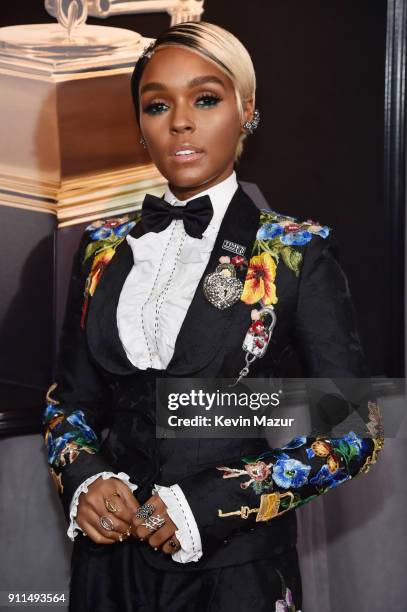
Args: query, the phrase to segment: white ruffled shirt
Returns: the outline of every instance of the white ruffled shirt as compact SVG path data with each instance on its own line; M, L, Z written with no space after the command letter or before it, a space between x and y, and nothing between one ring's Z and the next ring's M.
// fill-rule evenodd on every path
M228 178L193 197L210 195L214 214L201 239L191 237L185 232L182 220L173 220L167 228L159 233L149 232L136 239L128 234L126 239L133 252L134 264L123 286L117 307L117 323L120 338L129 360L140 369L165 369L173 356L175 342L196 289L208 262L225 212L238 186L235 171ZM177 527L176 536L182 548L171 556L176 561L182 563L199 560L202 555L202 546L199 531L191 509L179 485L174 484L169 487L155 485L153 492L159 494L166 505L168 514ZM67 532L72 541L80 528L75 521L79 497L82 492L87 492L89 484L99 477L107 478L114 477L123 481L134 491L138 486L129 481L129 475L122 473L103 472L90 477L79 486L72 499L70 510L71 523ZM179 201L167 186L163 199L175 206L185 206L188 200Z

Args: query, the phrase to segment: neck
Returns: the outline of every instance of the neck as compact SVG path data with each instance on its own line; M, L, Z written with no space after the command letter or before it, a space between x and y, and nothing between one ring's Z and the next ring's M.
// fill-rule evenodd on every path
M183 201L191 199L200 193L209 189L222 182L226 179L231 175L233 171L233 167L217 177L208 180L198 185L192 186L179 186L169 183L169 187L171 191L174 195L179 201Z

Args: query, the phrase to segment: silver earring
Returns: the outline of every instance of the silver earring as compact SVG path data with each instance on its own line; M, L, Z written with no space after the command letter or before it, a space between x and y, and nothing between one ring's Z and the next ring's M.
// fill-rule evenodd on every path
M145 148L147 148L147 146L146 142L143 137L141 137L139 142L140 142L141 145Z
M252 119L249 121L245 121L243 124L243 128L247 130L249 134L253 134L254 132L257 128L259 124L260 120L260 113L258 109L255 109L253 115Z

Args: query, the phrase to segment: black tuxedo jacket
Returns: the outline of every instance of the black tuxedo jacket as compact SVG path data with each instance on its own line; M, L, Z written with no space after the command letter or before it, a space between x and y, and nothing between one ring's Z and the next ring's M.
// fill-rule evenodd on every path
M240 301L225 310L217 309L205 299L202 286L205 275L214 271L221 255L231 255L222 248L225 240L244 246L249 257L260 226L260 211L239 186L226 212L212 252L178 335L173 356L165 371L139 370L129 361L119 338L116 320L116 309L123 284L133 265L132 252L126 240L121 242L109 264L105 267L89 303L84 328L81 323L86 285L94 260L93 256L83 259L91 238L86 231L75 257L60 347L55 383L50 389L44 421L52 475L60 492L66 516L75 489L89 476L105 470L126 472L139 487L135 494L142 503L149 497L154 484L180 484L195 517L201 534L204 555L199 562L181 565L143 545L146 561L156 567L184 571L234 564L278 554L293 547L296 540L296 522L294 508L367 469L375 460L378 447L377 439L365 439L362 444L343 440L353 452L351 460L339 461L339 476L332 475L332 457L340 457L339 443L325 438L322 445L311 447L317 438L300 438L284 451L284 461L292 460L291 466L299 467L299 481L273 482L275 507L270 520L256 522L254 512L247 519L237 515L226 518L219 518L217 510L234 511L244 506L258 508L261 495L251 485L243 490L241 477L225 478L226 472L216 468L244 469L243 456L258 457L253 462L266 472L278 459L278 454L269 455L266 440L200 440L156 439L154 394L156 377L236 378L244 363L243 339L250 323L251 305ZM296 349L306 375L310 377L363 377L367 375L363 353L356 330L354 314L346 278L338 262L332 239L314 235L308 243L295 249L303 255L300 273L296 275L282 260L278 263L275 281L278 298L275 308L277 323L266 355L252 364L250 377L270 377L280 375L286 353ZM137 222L130 234L136 238L144 233L140 217L136 215ZM101 443L101 431L108 428L108 437ZM88 538L78 536L90 546L96 546Z

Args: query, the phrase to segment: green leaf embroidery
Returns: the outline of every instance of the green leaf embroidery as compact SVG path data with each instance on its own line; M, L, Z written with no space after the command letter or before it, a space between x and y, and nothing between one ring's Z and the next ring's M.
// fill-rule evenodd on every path
M258 456L249 456L242 458L242 462L247 464L251 464L255 463L260 460Z
M284 262L288 267L290 269L298 276L300 272L300 267L302 262L303 256L302 258L302 253L295 249L290 246L284 246L280 251L282 258Z
M98 241L92 242L87 245L83 262L84 263L94 254L95 254L97 250L103 246L104 241L100 240Z

